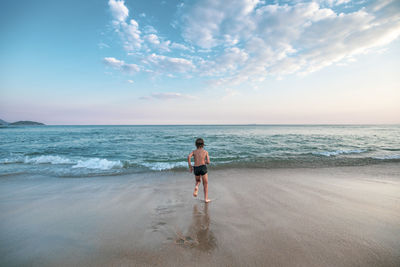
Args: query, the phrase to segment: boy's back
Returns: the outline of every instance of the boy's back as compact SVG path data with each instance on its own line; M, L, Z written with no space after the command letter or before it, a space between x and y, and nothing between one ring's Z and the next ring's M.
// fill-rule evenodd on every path
M194 157L194 166L198 166L205 165L207 163L208 159L208 153L205 149L201 148L198 148L192 152Z

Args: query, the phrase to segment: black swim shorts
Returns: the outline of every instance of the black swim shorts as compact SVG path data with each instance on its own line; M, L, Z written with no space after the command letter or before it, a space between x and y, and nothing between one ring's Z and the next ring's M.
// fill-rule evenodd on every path
M205 165L202 165L198 166L194 166L194 175L197 176L205 175L207 172L207 166Z

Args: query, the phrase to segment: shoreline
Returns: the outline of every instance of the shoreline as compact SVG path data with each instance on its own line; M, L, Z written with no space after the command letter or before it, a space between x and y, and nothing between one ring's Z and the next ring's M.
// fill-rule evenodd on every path
M192 197L194 182L193 173L177 171L80 178L75 179L25 175L0 178L0 211L3 215L0 224L2 240L0 244L1 265L12 266L67 266L74 265L97 266L124 265L132 266L172 266L176 265L217 266L395 266L400 263L400 237L400 217L398 210L400 199L400 164L386 163L376 165L317 168L275 169L242 169L210 170L209 187L211 203L206 204ZM204 197L201 186L198 197Z
M214 165L212 164L207 166L211 172L223 172L229 170L262 170L266 171L283 170L308 170L329 169L352 168L367 168L371 169L376 168L382 168L386 166L396 166L400 164L400 158L386 159L370 158L370 162L365 162L355 165L348 162L348 159L343 159L339 162L326 162L323 164L318 165L311 162L304 162L300 165L299 163L293 164L282 161L279 165L273 164L268 166L256 164L242 163L233 162L228 164L220 165ZM159 169L135 170L111 173L95 173L95 172L77 175L67 174L57 174L33 172L4 173L0 173L0 178L9 177L32 177L65 178L84 178L117 177L146 176L162 176L169 173L178 174L187 173L188 170L186 166L184 167L175 167L164 169ZM12 163L0 163L0 164L7 165ZM44 165L42 163L35 165ZM182 163L186 164L188 163L184 162ZM116 170L120 170L118 167Z

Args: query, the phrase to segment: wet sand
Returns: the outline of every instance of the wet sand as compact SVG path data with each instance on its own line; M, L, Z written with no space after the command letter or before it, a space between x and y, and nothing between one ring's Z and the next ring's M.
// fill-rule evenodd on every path
M175 172L140 174L125 176L78 178L65 178L26 176L0 177L0 248L1 266L270 266L400 266L400 164L384 164L367 166L309 169L246 169L210 170L210 197L214 201L206 204L192 197L194 178L190 173ZM203 198L203 193L200 189L198 197Z

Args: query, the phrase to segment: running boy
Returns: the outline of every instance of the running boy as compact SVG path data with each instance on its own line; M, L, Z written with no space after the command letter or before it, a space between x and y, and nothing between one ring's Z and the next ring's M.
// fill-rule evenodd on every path
M197 138L195 144L197 149L191 152L188 156L189 171L192 172L194 169L195 180L196 178L196 183L193 195L195 197L197 197L199 187L200 183L200 177L202 177L204 192L204 198L206 203L212 201L208 197L208 179L207 168L206 164L210 164L209 154L204 148L204 140L201 138ZM191 164L191 159L192 155L194 158L194 168Z

